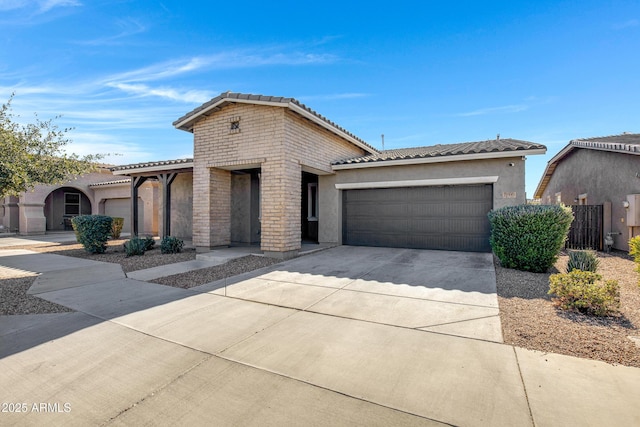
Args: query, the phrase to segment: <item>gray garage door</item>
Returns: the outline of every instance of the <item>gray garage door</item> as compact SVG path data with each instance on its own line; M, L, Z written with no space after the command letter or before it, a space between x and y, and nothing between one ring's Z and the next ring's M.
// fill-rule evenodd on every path
M349 245L394 247L484 252L490 250L489 241L489 223L486 215L492 209L493 190L491 185L466 185L459 186L417 187L352 190L343 190L343 243Z

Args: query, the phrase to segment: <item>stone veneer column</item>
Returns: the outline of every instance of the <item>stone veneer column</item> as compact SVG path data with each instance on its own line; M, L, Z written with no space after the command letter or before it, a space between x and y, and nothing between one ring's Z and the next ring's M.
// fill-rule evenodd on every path
M270 160L262 164L261 179L261 205L262 209L261 236L261 248L266 254L285 258L296 254L301 246L301 220L300 216L301 202L301 165L296 161L279 159L277 160Z

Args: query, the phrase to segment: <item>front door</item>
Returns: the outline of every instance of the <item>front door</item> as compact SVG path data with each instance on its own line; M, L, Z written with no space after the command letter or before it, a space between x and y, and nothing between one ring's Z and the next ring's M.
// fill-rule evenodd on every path
M318 210L319 206L318 203L319 199L318 194L318 179L317 175L305 172L302 173L302 191L301 222L302 227L301 234L302 241L318 242Z

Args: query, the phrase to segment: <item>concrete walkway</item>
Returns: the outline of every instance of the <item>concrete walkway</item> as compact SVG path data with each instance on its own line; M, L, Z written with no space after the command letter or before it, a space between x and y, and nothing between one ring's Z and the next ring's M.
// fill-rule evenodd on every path
M640 393L640 369L609 365L605 363L515 348L492 340L490 320L494 316L495 280L481 255L373 248L338 247L271 266L263 270L186 291L133 279L100 263L54 255L0 250L0 265L41 273L30 292L75 309L76 313L0 317L0 377L2 402L25 403L26 413L0 413L1 425L214 425L506 425L510 426L603 425L640 425L637 397Z

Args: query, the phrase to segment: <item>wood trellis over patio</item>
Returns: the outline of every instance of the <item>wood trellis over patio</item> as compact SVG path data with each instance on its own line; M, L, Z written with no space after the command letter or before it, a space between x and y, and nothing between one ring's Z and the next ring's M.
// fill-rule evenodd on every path
M190 172L193 170L193 159L181 159L169 161L137 164L116 167L111 169L114 174L119 175L127 175L131 177L131 232L133 236L137 236L139 232L139 228L138 221L139 217L138 206L138 190L141 185L148 180L156 180L160 182L162 187L162 201L163 207L162 222L163 226L162 231L162 237L169 236L171 232L171 186L175 179L179 173Z

